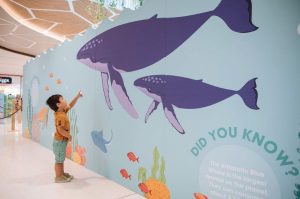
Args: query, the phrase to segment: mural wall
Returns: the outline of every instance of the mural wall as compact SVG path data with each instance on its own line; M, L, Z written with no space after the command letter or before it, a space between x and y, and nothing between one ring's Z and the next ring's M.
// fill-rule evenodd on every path
M300 80L299 76L300 24L299 1L292 0L288 3L277 1L238 0L204 1L172 1L152 0L144 2L142 7L135 11L125 9L115 21L105 21L96 29L90 29L82 36L75 37L71 42L66 42L26 64L24 68L24 94L23 127L25 136L51 149L54 129L53 113L46 105L45 101L50 95L59 93L69 100L81 89L84 95L69 114L73 139L67 146L67 157L74 161L111 179L148 198L170 198L174 199L191 198L201 199L206 198L271 198L300 198L300 105Z

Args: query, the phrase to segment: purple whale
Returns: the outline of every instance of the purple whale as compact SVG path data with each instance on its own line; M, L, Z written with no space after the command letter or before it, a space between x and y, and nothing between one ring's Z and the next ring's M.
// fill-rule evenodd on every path
M174 128L180 133L185 134L184 130L178 121L174 111L173 106L185 109L195 109L209 106L224 100L236 94L242 98L246 106L255 110L259 109L257 105L257 100L258 94L257 94L255 78L248 81L240 90L236 91L216 87L205 83L201 80L195 80L177 76L163 75L154 75L137 79L133 84L153 100L145 116L145 121L146 123L150 115L157 107L161 103L162 103L165 115Z
M217 16L221 18L232 31L243 33L255 31L258 28L252 24L251 18L252 6L250 0L222 0L215 10L188 16L169 18L159 18L155 15L149 19L132 22L115 27L104 32L95 37L85 44L79 51L77 55L77 59L91 68L97 71L101 72L103 90L107 106L112 110L109 94L109 86L108 82L110 77L112 88L121 106L133 117L137 119L138 115L128 95L122 78L120 72L129 72L138 70L152 65L167 56L180 46L212 16Z

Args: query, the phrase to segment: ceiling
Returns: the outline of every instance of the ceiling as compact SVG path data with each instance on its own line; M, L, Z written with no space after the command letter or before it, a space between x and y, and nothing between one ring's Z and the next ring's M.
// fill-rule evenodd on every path
M5 74L22 75L22 67L27 60L35 56L67 39L70 40L77 34L83 34L89 27L93 26L97 27L103 19L109 18L111 20L115 19L126 5L122 4L123 8L113 7L100 5L92 0L6 0L0 0L0 74ZM143 0L126 0L136 2L135 5L131 3L129 8L135 9L142 4Z

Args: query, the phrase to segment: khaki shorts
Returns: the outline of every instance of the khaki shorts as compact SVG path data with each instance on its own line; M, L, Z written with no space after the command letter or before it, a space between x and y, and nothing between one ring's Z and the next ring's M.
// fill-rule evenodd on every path
M65 159L66 154L66 150L67 142L66 140L59 141L57 140L53 140L53 151L55 155L55 162L58 163L63 163Z

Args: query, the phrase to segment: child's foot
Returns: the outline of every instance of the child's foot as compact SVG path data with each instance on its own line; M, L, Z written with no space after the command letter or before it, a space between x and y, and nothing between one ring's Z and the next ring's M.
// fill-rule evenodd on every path
M64 173L63 176L71 180L75 177L73 176L68 173Z
M68 178L63 175L62 176L56 177L55 178L55 183L64 183L69 182L72 180Z

